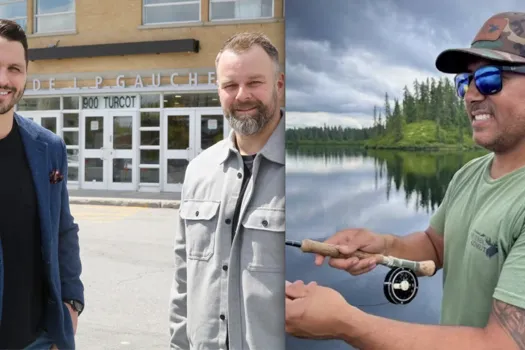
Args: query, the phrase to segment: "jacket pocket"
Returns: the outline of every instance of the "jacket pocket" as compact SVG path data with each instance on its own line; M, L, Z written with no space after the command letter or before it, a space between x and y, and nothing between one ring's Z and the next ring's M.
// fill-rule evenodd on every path
M218 210L221 203L217 201L195 200L184 200L180 208L180 216L185 222L187 249L188 258L195 260L209 260L213 255L215 248L215 241L218 218Z
M251 245L251 249L246 249L247 252L251 251L251 255L247 267L248 270L254 272L263 272L278 273L284 271L285 221L285 213L284 209L261 208L255 208L247 211L242 223L244 229L243 236L244 245L248 244Z

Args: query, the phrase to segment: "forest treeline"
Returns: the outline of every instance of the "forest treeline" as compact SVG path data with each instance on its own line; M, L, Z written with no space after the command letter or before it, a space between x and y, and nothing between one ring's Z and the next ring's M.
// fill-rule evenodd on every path
M360 144L372 148L386 148L399 146L403 147L418 146L422 147L439 144L472 146L471 133L471 127L462 101L456 94L453 82L447 76L440 79L428 78L424 81L414 80L412 91L405 85L401 101L396 98L392 100L386 92L383 106L374 106L373 113L373 126L361 129L338 126L325 126L288 129L286 133L287 144L336 143Z

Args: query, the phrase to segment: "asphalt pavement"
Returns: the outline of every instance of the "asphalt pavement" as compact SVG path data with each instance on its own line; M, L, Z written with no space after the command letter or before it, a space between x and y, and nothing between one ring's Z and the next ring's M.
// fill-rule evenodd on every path
M85 285L85 310L79 318L76 340L78 350L134 349L163 350L168 349L168 301L172 275L173 258L172 251L174 227L177 211L170 208L153 208L134 206L91 205L71 204L72 213L80 228L79 235L83 268L81 277Z

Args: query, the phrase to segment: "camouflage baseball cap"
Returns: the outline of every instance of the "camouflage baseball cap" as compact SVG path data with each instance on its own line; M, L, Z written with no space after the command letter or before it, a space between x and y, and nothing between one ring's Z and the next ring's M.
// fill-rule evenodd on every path
M503 12L495 15L488 19L481 28L473 40L470 48L465 48L449 49L442 52L437 58L435 63L438 70L445 73L459 73L466 72L469 63L476 59L485 59L494 62L512 65L525 64L525 13L517 12Z

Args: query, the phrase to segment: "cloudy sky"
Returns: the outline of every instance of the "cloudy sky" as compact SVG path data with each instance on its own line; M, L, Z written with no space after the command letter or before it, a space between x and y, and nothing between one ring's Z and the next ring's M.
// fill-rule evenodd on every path
M391 96L400 98L405 85L412 86L414 80L443 76L435 67L435 58L445 48L469 46L471 41L485 21L492 15L499 12L521 10L517 0L452 0L432 1L410 0L285 0L286 30L286 103L288 127L335 125L358 127L371 125L374 105L383 106L385 91Z

